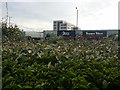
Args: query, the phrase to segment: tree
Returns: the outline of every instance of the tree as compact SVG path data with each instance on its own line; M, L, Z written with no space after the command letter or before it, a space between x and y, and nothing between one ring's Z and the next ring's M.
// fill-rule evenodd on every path
M25 36L25 33L19 29L17 25L12 26L14 25L12 25L8 27L7 26L4 22L2 25L2 30L3 42L9 41L8 40L12 42L13 40L13 42L22 40Z

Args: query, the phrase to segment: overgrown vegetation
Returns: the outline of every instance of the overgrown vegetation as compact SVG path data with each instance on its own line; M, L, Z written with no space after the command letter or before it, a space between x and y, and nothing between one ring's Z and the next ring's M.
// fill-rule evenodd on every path
M25 33L19 29L17 25L13 25L15 26L11 25L10 27L7 27L6 23L3 23L2 26L2 30L3 44L5 42L9 42L13 43L14 42L18 42L22 40L23 41L25 37Z
M37 42L27 40L23 40L23 36L21 35L21 31L17 28L12 26L9 30L5 27L4 26L2 30L3 32L3 38L2 59L2 66L3 64L2 71L2 87L3 89L7 88L11 88L15 89L20 88L33 88L54 89L64 89L69 90L73 89L78 88L81 90L120 90L120 61L118 58L118 47L117 43L108 38L109 39L100 40L96 41L70 40L64 40L60 38L53 38L45 40L41 40ZM7 41L5 37L9 38L7 39Z

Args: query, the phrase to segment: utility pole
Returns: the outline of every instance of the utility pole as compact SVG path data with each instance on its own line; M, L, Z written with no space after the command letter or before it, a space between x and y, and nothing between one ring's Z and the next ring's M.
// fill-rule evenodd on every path
M8 19L9 17L9 28L11 24L11 22L10 21L12 17L9 16Z
M7 26L8 18L8 5L6 1L6 21L5 22Z
M76 18L76 28L78 28L78 10L76 6L77 13Z

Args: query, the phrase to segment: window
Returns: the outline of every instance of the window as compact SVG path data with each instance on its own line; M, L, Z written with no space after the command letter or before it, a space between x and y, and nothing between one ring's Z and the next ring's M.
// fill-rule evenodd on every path
M61 20L59 23L63 23Z
M61 27L61 29L66 29L66 27Z
M54 23L57 23L55 20Z
M56 29L56 27L53 28Z
M63 26L67 26L67 24L63 24Z

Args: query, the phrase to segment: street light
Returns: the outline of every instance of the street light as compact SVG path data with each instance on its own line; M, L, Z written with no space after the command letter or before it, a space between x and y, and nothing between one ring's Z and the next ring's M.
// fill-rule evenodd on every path
M77 13L76 18L76 28L78 28L78 10L76 6Z

